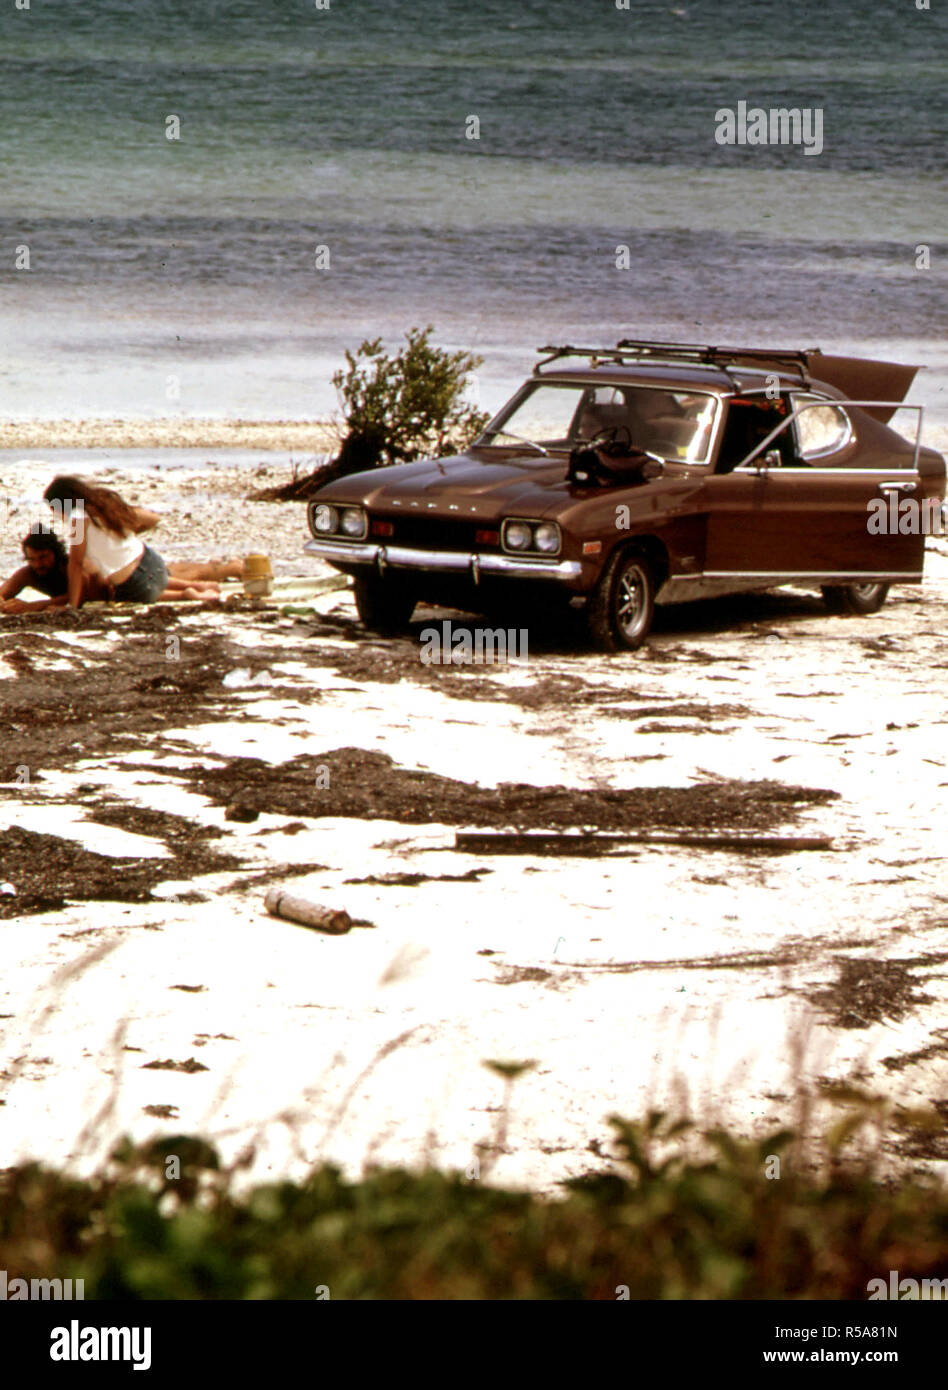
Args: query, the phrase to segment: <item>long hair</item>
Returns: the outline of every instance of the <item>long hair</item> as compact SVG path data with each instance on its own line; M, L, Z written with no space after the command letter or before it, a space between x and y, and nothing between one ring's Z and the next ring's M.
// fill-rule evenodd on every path
M67 508L79 511L79 504L87 517L94 523L120 536L125 537L135 532L136 518L134 510L112 489L98 485L81 477L69 475L61 475L56 477L44 492L44 499L49 503L60 502L65 515Z

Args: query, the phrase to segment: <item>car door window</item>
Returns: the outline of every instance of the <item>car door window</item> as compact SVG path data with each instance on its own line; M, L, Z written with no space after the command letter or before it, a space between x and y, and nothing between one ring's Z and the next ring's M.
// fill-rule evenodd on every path
M785 399L774 402L760 396L736 397L730 401L716 472L722 474L730 472L746 458L789 418L789 409ZM777 452L783 465L792 464L793 459L786 428L776 436L768 447L768 452Z

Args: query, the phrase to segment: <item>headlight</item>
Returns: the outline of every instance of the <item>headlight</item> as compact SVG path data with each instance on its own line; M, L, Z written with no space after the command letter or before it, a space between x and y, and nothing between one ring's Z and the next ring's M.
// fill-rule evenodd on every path
M561 535L559 526L554 522L546 522L510 519L504 522L502 531L504 548L511 551L541 555L554 555L559 553L561 548Z
M313 526L315 531L324 534L330 534L336 530L338 518L335 508L325 504L320 504L313 511Z
M344 508L341 513L340 529L346 535L356 538L364 536L366 532L366 516L363 510L359 508Z
M538 526L534 532L533 541L535 548L539 551L552 554L557 552L560 548L560 539L559 528L554 524L546 523Z
M532 528L523 522L507 522L505 530L505 543L511 549L524 550L530 547L532 539Z

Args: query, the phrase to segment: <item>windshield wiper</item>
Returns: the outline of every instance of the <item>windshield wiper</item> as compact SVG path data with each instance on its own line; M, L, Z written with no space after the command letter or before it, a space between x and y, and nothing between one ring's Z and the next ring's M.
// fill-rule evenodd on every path
M531 440L525 438L505 429L491 431L491 438L501 435L515 440L535 449L543 456L549 457L549 451L543 446Z

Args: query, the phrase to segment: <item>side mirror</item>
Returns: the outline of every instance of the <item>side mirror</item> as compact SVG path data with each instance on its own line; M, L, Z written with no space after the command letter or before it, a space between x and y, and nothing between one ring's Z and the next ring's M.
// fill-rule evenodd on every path
M768 450L764 455L762 461L758 459L758 471L768 470L772 468L779 468L781 465L781 456L778 450Z

